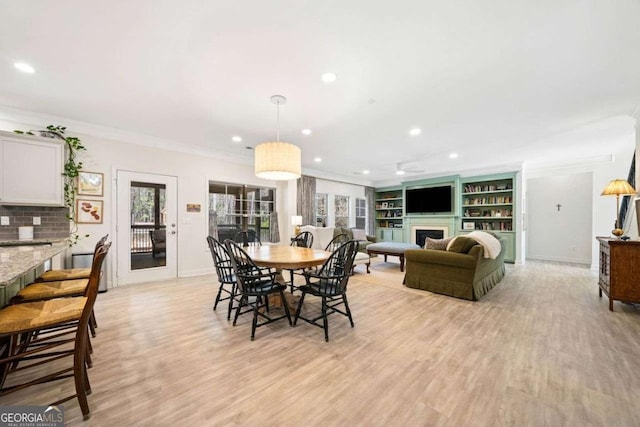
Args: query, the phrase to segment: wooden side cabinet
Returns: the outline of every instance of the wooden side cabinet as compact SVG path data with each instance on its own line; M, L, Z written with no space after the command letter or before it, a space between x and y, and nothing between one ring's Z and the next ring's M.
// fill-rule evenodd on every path
M625 241L602 237L596 237L600 244L599 267L599 294L601 298L603 292L609 299L609 310L613 311L613 300L634 303L640 303L640 241Z

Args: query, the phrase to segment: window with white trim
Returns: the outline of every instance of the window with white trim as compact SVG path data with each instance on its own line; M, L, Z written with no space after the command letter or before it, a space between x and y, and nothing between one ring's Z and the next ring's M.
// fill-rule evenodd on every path
M328 218L328 194L320 193L315 193L315 203L314 210L315 208L316 227L326 227Z
M367 214L367 207L365 198L356 198L355 201L356 221L355 228L362 229L366 230Z
M270 242L270 214L275 210L275 189L237 184L232 184L213 182L209 182L209 233L212 234L213 228L217 228L218 236L221 241L227 238L232 239L238 231L247 229L256 231L262 242Z

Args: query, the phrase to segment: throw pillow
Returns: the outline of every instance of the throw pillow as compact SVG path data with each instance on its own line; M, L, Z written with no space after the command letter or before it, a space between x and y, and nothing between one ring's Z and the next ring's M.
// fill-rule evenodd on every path
M353 240L359 241L363 241L367 240L366 234L365 230L361 229L354 229L356 228L352 229L353 236Z
M426 236L425 241L424 249L441 250L447 250L447 246L449 243L453 238L437 239L427 237Z
M447 247L447 251L460 253L467 254L471 248L477 244L476 240L472 238L464 236L458 236L452 240Z

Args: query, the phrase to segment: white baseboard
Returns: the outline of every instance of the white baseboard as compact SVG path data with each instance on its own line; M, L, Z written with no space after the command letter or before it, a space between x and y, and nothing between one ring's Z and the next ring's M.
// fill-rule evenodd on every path
M531 256L527 256L527 260L538 261L545 261L560 262L567 263L578 264L590 267L592 263L592 259L585 260L587 259L565 258L565 257Z
M212 267L210 268L198 269L192 270L180 271L177 276L181 278L185 277L189 277L200 276L210 274L214 274L216 269Z

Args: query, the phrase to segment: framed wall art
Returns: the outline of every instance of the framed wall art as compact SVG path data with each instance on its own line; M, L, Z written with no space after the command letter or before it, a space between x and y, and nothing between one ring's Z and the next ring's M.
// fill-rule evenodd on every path
M103 173L88 172L84 172L80 171L77 180L77 194L87 196L103 196Z
M76 199L76 222L79 224L103 224L103 200L92 200Z
M201 205L199 204L187 204L186 207L186 211L189 212L201 212Z

